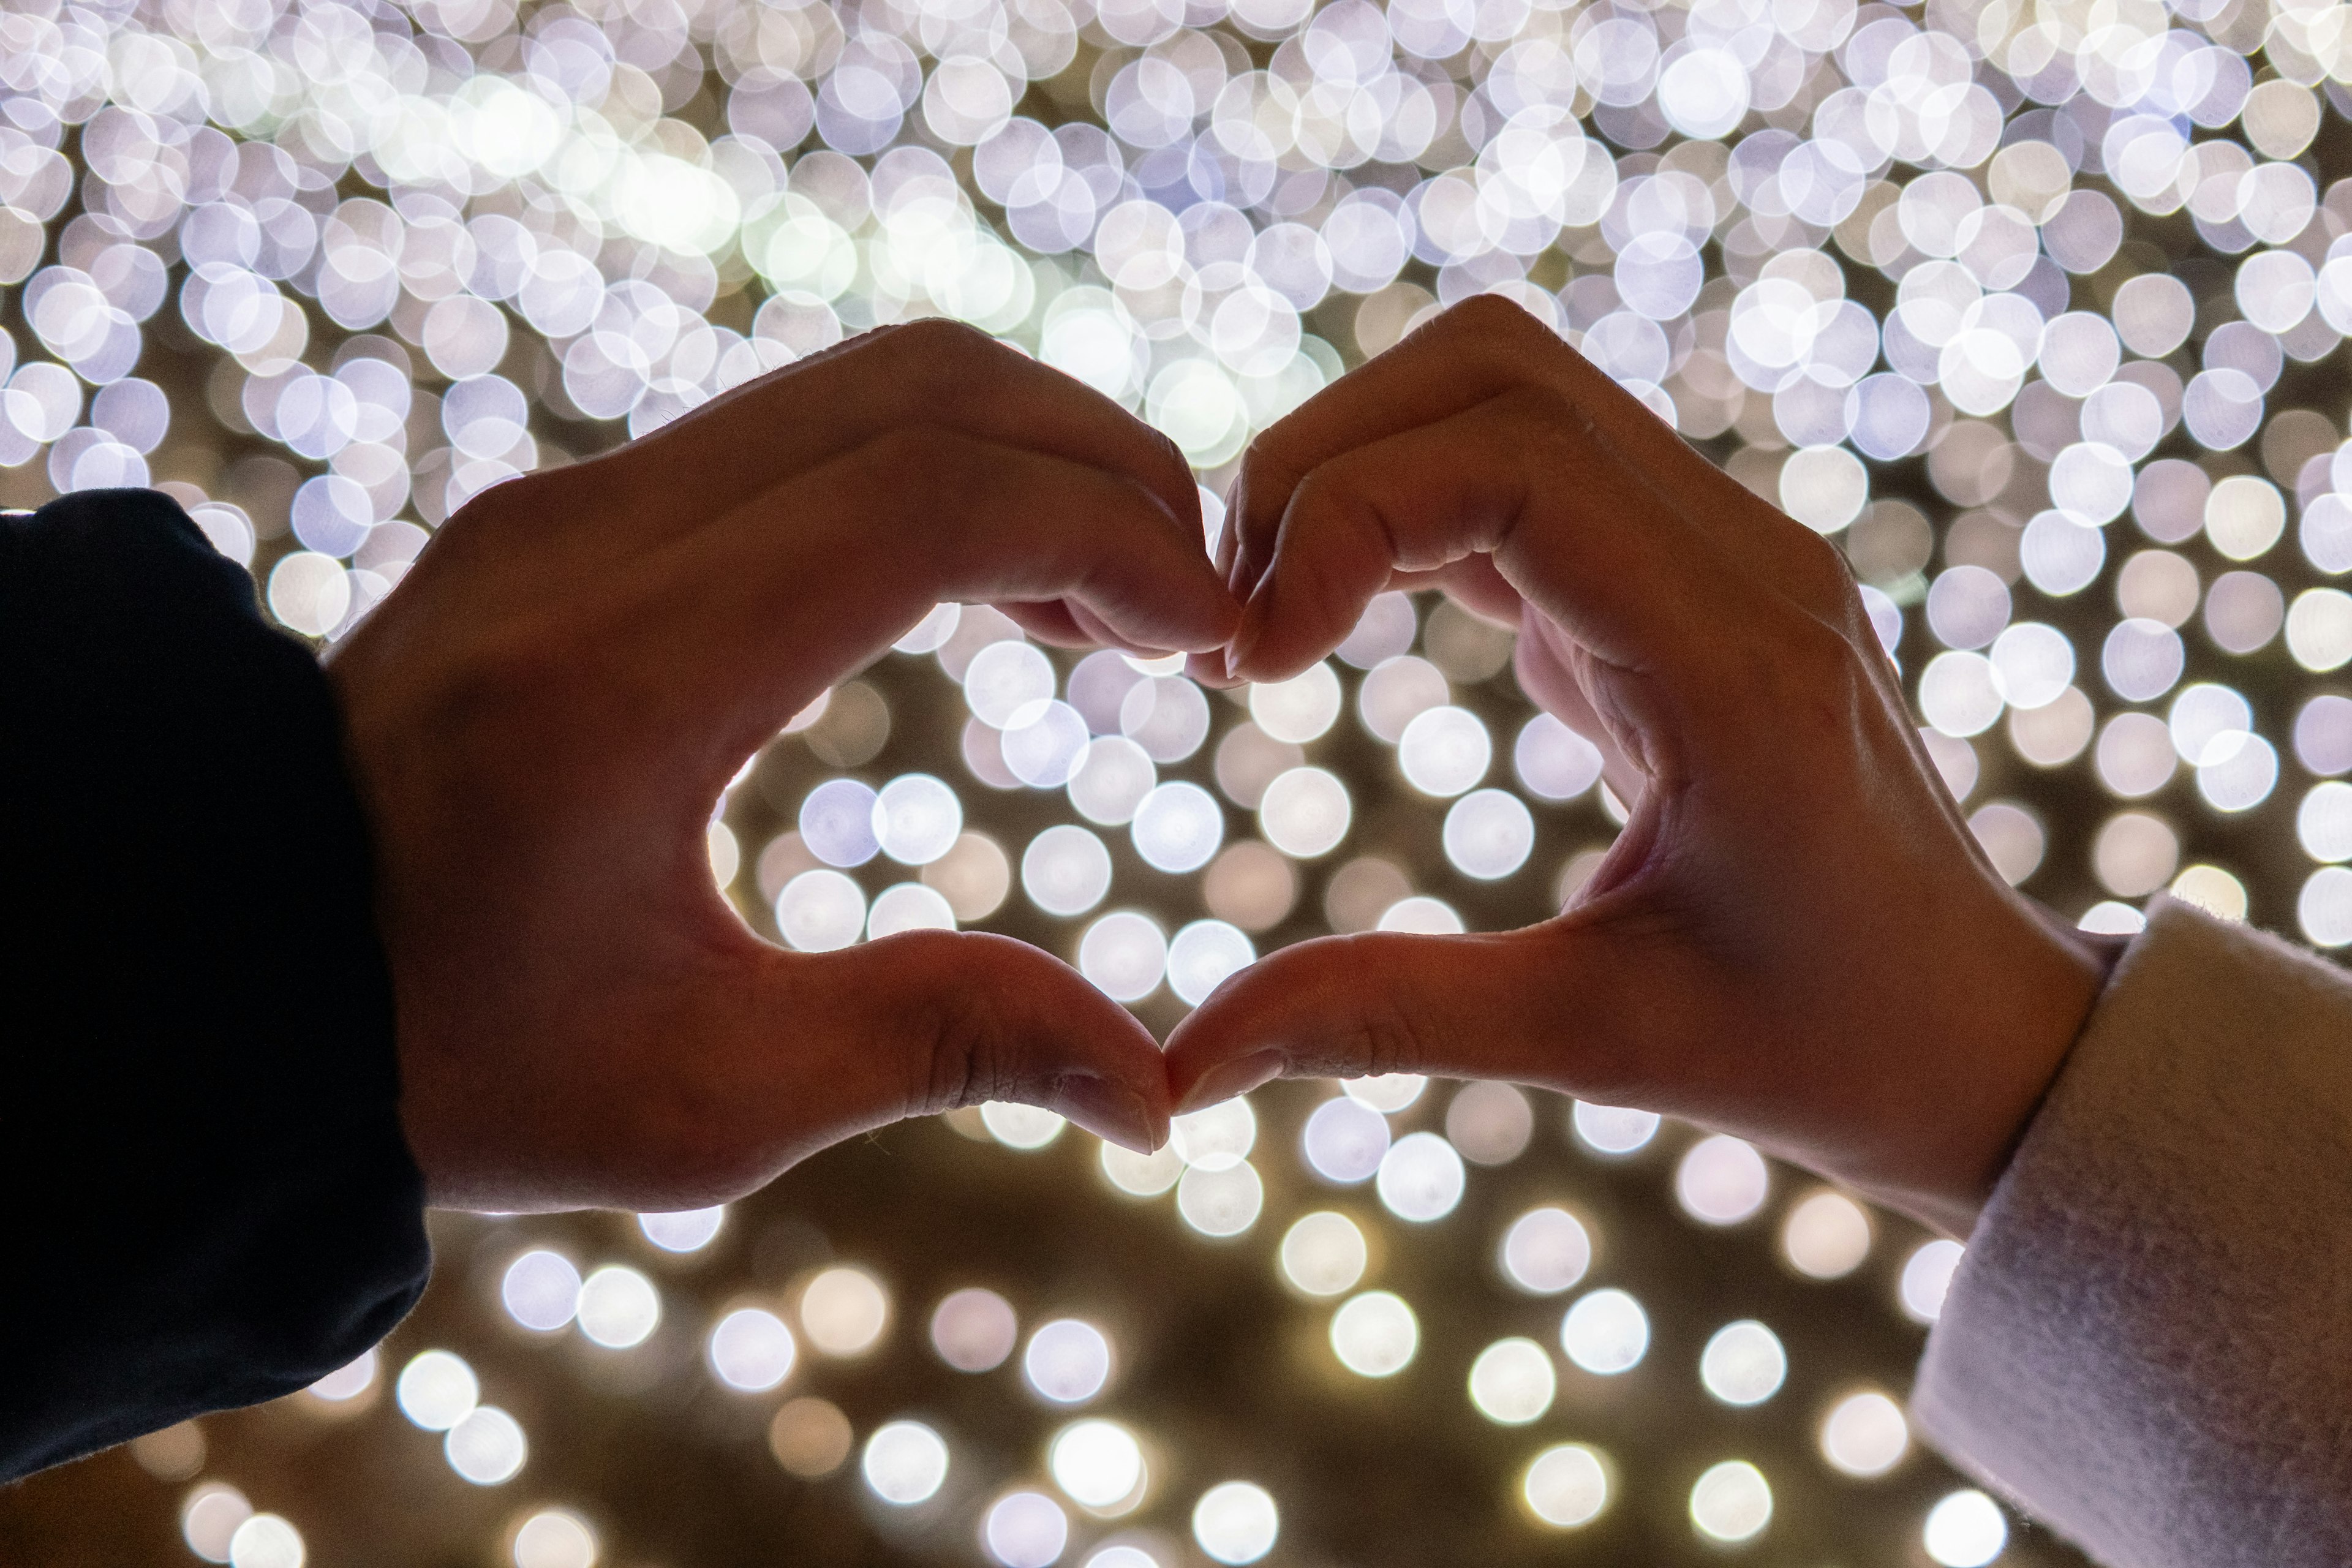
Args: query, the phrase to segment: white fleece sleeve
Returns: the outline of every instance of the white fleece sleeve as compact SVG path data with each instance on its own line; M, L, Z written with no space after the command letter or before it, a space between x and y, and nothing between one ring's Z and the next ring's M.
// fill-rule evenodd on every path
M1927 1347L1913 1402L1921 1426L1953 1460L2111 1568L2344 1568L2352 1563L2352 975L2276 940L2165 900L2128 950L1977 1226Z

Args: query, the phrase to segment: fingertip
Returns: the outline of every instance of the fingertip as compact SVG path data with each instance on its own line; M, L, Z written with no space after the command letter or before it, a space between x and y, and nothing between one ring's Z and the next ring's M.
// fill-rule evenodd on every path
M1186 675L1195 682L1213 689L1223 689L1238 684L1229 674L1226 666L1226 648L1218 647L1187 656Z
M1149 1155L1165 1144L1169 1136L1170 1110L1163 1079L1152 1094L1117 1079L1091 1077L1080 1077L1062 1079L1055 1089L1055 1108L1086 1130L1137 1153Z
M1283 1075L1289 1062L1280 1050L1267 1048L1218 1065L1204 1071L1176 1103L1176 1114L1186 1114L1232 1100Z

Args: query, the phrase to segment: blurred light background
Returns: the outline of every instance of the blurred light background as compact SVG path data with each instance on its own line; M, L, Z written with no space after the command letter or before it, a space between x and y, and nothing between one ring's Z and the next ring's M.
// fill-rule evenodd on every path
M2352 941L2352 595L2341 333L2352 328L2350 7L2323 0L1934 0L1923 9L1839 0L952 0L11 4L0 28L0 503L148 482L176 494L293 631L329 641L385 595L450 511L500 479L585 457L868 325L936 313L964 319L1121 399L1181 444L1214 502L1254 433L1446 302L1501 291L1543 318L1750 487L1843 543L1948 784L2001 873L2085 926L2126 931L2159 889L2331 948ZM1501 1086L1283 1084L1187 1121L1167 1153L1133 1158L1024 1107L986 1106L845 1145L722 1214L434 1219L440 1267L423 1308L377 1352L301 1396L177 1428L0 1494L7 1562L650 1568L742 1563L1178 1565L1606 1562L1965 1567L2079 1562L1921 1450L1900 1405L1958 1249L1702 1130ZM1324 931L1501 929L1552 911L1622 818L1586 741L1529 708L1509 675L1510 636L1442 603L1384 596L1331 661L1282 686L1205 693L1172 668L1037 649L992 610L945 605L763 751L713 817L713 870L761 932L816 951L921 924L990 927L1042 943L1161 1029L1256 952Z

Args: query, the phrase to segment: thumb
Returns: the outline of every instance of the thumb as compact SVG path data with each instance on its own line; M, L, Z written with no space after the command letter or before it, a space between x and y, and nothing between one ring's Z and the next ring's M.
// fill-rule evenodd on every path
M1234 975L1174 1030L1167 1048L1167 1069L1173 1103L1181 1113L1217 1102L1277 1077L1349 1077L1398 1073L1505 1079L1600 1098L1629 1080L1631 1066L1619 1042L1636 1037L1601 931L1571 916L1506 933L1447 936L1375 932L1314 940L1280 950Z
M1136 1018L1060 961L1026 943L988 933L918 931L825 954L773 953L761 984L766 1044L753 1047L770 1064L769 1104L821 1145L899 1120L991 1100L1014 1100L1046 1108L1115 1142L1147 1152L1167 1141L1169 1107L1164 1065L1153 1037Z

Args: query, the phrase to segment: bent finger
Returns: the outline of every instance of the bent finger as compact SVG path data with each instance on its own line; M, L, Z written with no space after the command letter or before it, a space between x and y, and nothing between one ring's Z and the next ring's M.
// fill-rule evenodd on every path
M1199 492L1188 465L1168 437L1083 383L954 321L932 319L877 330L735 388L612 454L563 471L586 498L641 515L655 536L674 535L749 502L761 494L909 423L953 427L979 440L1026 449L1121 474L1152 493L1200 539Z
M1750 598L1703 538L1555 394L1521 386L1470 411L1349 451L1320 467L1295 489L1272 559L1249 598L1230 660L1234 674L1277 679L1320 658L1347 636L1370 598L1399 572L1430 572L1488 552L1512 589L1610 662L1686 681Z
M759 499L659 553L633 619L645 637L667 647L681 626L693 628L692 662L708 688L740 702L753 744L842 674L870 660L940 600L1076 606L1126 647L1166 650L1214 648L1228 640L1239 616L1191 529L1142 486L1090 466L977 440L955 430L900 428Z
M1244 599L1270 563L1283 515L1298 484L1323 463L1356 447L1451 416L1521 386L1548 388L1671 498L1734 566L1764 581L1818 616L1847 616L1837 556L1811 531L1758 498L1682 439L1674 428L1521 308L1501 296L1476 296L1452 308L1388 351L1315 395L1252 444L1226 528L1233 542L1226 581Z

